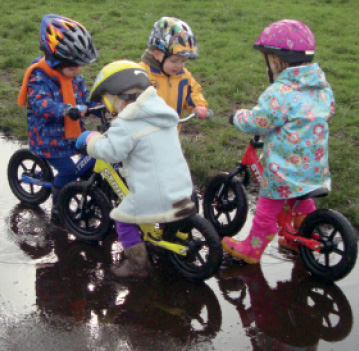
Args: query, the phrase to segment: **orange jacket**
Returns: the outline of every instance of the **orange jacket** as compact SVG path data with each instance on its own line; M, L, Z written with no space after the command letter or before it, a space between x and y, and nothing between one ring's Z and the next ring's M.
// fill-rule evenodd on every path
M141 61L140 65L146 69L151 82L156 89L159 96L163 98L167 104L176 110L180 118L182 118L183 112L185 110L191 113L194 107L201 106L208 108L207 102L201 93L202 87L198 84L189 71L185 69L174 76L169 77L159 70Z

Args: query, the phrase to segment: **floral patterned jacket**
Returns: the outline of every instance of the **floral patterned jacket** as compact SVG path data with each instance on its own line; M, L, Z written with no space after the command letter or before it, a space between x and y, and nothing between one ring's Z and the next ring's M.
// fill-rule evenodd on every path
M237 111L234 120L235 128L248 133L265 136L264 141L264 171L259 194L267 198L278 199L295 198L323 186L331 190L331 180L328 163L328 140L329 134L328 121L333 115L335 111L335 103L333 93L323 73L317 63L309 65L288 68L279 74L274 83L268 87L260 97L257 105L251 110L242 109Z

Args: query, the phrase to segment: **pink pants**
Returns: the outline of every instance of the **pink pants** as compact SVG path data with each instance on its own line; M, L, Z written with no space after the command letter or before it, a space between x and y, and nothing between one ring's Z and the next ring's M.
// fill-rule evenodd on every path
M256 205L256 212L253 221L250 233L256 236L265 236L274 234L278 232L277 217L282 210L284 206L286 201L291 208L294 206L296 199L281 200L277 200L266 198L260 195ZM303 215L306 215L312 212L316 209L313 199L307 199L299 202L299 203L296 209L299 212Z

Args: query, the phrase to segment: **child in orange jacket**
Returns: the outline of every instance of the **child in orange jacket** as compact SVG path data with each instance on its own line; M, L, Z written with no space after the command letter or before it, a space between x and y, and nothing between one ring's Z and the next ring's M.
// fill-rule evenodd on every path
M181 118L185 109L190 113L196 111L200 119L206 119L209 111L207 110L208 104L201 92L202 88L193 77L191 73L184 67L187 59L192 59L198 57L198 49L196 39L190 27L184 22L179 19L172 17L162 17L159 21L155 22L148 40L148 46L141 58L141 64L146 70L150 80L156 89L159 96L163 98L169 106L175 109Z

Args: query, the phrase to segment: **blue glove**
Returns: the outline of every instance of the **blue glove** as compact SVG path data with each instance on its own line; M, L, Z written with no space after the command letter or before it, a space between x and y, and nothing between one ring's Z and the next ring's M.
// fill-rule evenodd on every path
M86 138L87 140L88 135L92 133L92 131L83 131L80 136L77 138L76 142L75 147L77 150L81 150L83 147L87 145Z

